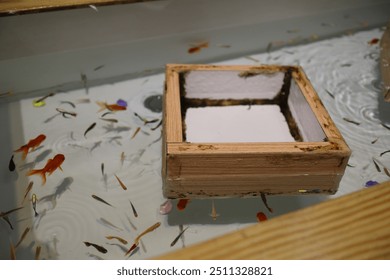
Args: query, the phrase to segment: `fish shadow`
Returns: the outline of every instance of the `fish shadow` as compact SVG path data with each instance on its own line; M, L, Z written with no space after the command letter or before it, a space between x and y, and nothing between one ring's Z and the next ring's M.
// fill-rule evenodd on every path
M131 130L131 128L127 126L114 126L113 124L109 124L104 126L103 125L103 129L105 129L107 134L108 133L112 132L119 133L129 131Z
M67 177L62 180L62 182L55 188L55 192L53 194L47 195L41 198L40 201L43 202L51 202L53 206L53 210L54 209L56 204L56 200L61 197L63 193L64 193L68 190L71 191L70 186L73 182L75 180L71 177Z
M38 155L36 157L34 161L30 162L24 164L19 167L19 171L22 171L28 169L32 169L36 166L35 165L43 161L52 153L52 149L48 149L42 152Z

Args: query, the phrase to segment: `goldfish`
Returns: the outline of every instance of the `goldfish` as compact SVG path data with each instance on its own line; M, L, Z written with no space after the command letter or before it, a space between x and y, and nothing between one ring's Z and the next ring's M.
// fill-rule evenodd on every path
M30 171L27 175L28 176L39 174L41 177L43 182L42 184L43 186L46 182L46 174L47 172L50 176L58 167L62 172L61 164L64 162L65 158L63 154L56 154L53 159L49 159L43 169L34 169Z
M144 235L152 231L153 231L158 228L161 224L162 223L158 222L148 228L136 237L133 244L130 248L126 253L125 256L126 256L131 253L134 249L138 247L140 240Z
M96 104L101 108L98 111L98 113L106 109L113 112L118 111L123 111L127 109L125 108L127 107L116 104L108 104L105 102L97 101Z
M36 148L46 139L46 136L44 134L40 134L40 135L33 139L29 140L30 141L26 144L20 147L19 149L15 150L15 152L23 152L23 154L22 158L25 159L30 149L34 150Z
M107 239L112 240L110 239L115 239L122 243L122 244L126 245L128 242L124 239L120 237L116 236L106 236Z
M114 175L119 183L123 190L127 190L127 188L123 182L118 178L116 174L114 174Z
M256 215L258 222L262 222L267 220L267 219L266 215L262 212L258 212Z
M181 211L185 209L189 201L189 199L180 199L177 204L177 209Z
M188 49L188 53L191 54L200 52L202 48L207 48L209 47L209 43L208 42L204 42L204 43L199 44Z

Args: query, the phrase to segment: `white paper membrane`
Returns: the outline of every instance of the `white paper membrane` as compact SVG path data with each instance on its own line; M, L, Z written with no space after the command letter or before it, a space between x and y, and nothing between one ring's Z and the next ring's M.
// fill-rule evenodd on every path
M240 105L238 106L204 107L200 108L188 108L185 119L186 127L186 142L204 142L213 143L218 142L222 143L231 142L294 142L295 140L291 135L286 121L278 105L262 105L248 106Z
M191 71L185 75L185 86L186 98L230 99L243 99L247 98L254 99L273 99L279 92L283 83L284 73L265 74L248 77L239 77L240 71Z

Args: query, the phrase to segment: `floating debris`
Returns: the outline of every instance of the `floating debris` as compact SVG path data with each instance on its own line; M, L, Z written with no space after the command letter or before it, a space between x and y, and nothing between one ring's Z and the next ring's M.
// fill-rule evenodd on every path
M172 203L170 199L167 200L163 203L160 205L160 208L159 213L163 215L165 215L171 212L172 208Z
M170 247L173 247L182 236L184 233L189 227L188 225L187 227L182 230L172 242L171 241Z
M371 187L376 185L379 184L378 182L373 180L370 180L365 183L365 187Z
M122 99L118 99L116 103L118 105L123 107L127 107L128 105L126 101Z

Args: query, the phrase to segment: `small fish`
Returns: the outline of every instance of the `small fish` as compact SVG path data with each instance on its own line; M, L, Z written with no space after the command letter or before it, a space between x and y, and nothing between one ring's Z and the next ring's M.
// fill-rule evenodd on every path
M271 42L269 42L266 48L266 52L269 53L270 53L273 46L273 43Z
M97 71L103 68L105 65L100 65L96 67L92 70L94 71Z
M15 208L5 212L1 212L0 210L0 218L2 218L6 217L10 214L23 208L25 207L17 207L19 208Z
M267 220L267 219L266 215L262 212L258 212L256 215L258 222L262 222Z
M380 157L381 157L385 154L390 152L390 150L387 150L385 151L381 153L380 152Z
M374 164L377 171L380 172L381 172L381 170L378 164L375 160L376 159L372 158Z
M141 127L138 127L133 134L131 138L132 139L136 136L141 129Z
M171 242L170 246L173 247L184 233L189 227L188 225L186 228L181 231L175 239Z
M156 119L148 120L142 117L138 114L135 112L134 111L134 115L140 119L140 120L144 122L144 125L151 123L155 123L156 122L160 120L158 119Z
M371 140L371 144L375 144L379 139L379 137L377 138L372 141Z
M96 101L96 104L101 108L98 111L98 113L102 111L107 109L108 110L114 112L119 111L123 111L127 109L127 107L118 105L116 104L107 104L106 102Z
M35 255L35 260L39 260L40 256L41 248L41 246L37 246L36 248Z
M390 174L389 170L385 167L384 166L384 171L387 176L390 177Z
M92 193L92 197L96 200L112 207L113 207L111 204L99 197L93 194Z
M376 38L374 38L367 42L369 45L374 45L378 43L379 43L380 39Z
M16 251L14 246L11 240L10 242L10 259L12 260L16 260Z
M102 118L107 115L109 114L113 114L113 112L109 111L106 112L101 115L101 119Z
M89 242L85 241L83 242L87 247L91 246L93 247L101 253L105 254L106 252L107 254L107 249L103 248L105 247Z
M215 203L214 205L214 200L212 200L212 209L210 215L214 221L216 221L218 216L220 215L216 212Z
M18 247L25 238L30 230L30 228L28 227L24 230L23 234L22 234L20 239L15 246L15 249Z
M360 123L345 117L344 116L343 120L350 123L357 125L360 125Z
M49 94L37 100L34 100L34 103L39 103L43 101L49 97L51 97L55 95L55 93L49 93Z
M101 163L101 171L103 177L104 175L104 163Z
M177 204L177 209L181 211L185 209L189 201L189 199L180 199Z
M272 212L273 214L273 209L268 206L270 205L268 205L266 197L264 193L261 193L261 197L264 204L271 214Z
M122 167L125 159L125 154L123 151L120 156L121 165Z
M120 237L116 236L106 236L106 238L110 240L115 239L119 241L120 242L125 245L129 243L124 239Z
M119 226L116 226L107 220L103 218L100 218L100 221L106 225L112 228L116 229L120 231L123 231L123 229L118 227Z
M50 175L57 169L61 169L59 170L63 171L61 167L62 163L64 162L65 158L63 154L58 154L53 157L53 159L49 159L46 164L42 169L34 169L27 173L27 176L36 175L40 175L42 179L42 185L45 185L46 181L46 174L47 172L49 176Z
M86 138L86 134L90 131L96 126L96 122L94 122L94 123L90 125L84 133L84 137Z
M172 209L172 203L170 199L167 200L163 203L160 205L160 209L159 212L160 214L165 215L169 213Z
M118 123L118 121L119 120L115 119L110 118L112 119L100 118L100 120L102 120L113 123Z
M24 201L28 194L31 190L33 186L33 181L31 181L27 187L25 193L22 203L22 205Z
M70 115L74 117L78 116L77 115L77 113L73 112L71 112L64 110L60 108L56 108L56 111L60 113L65 117L67 116L65 115Z
M76 100L77 104L86 104L91 102L89 98L84 98Z
M9 166L9 171L13 172L14 171L16 167L14 161L13 162L14 155L12 155L10 161L9 160L9 164L8 168Z
M386 125L385 123L381 123L382 126L387 129L390 130L390 126Z
M0 93L0 98L8 96L13 94L13 92L12 91L8 91L6 92Z
M37 210L36 212L37 198L36 194L33 194L32 197L32 206L35 213L35 217L39 216L38 215Z
M124 184L117 176L117 175L114 174L114 175L122 188L124 189L122 190L127 190L127 188Z
M334 93L333 95L329 90L325 89L325 90L331 98L335 99Z
M199 44L198 44L188 49L188 53L190 54L199 53L203 48L207 48L209 47L209 43L208 42L204 42Z
M88 79L86 74L81 73L80 75L82 83L83 83L84 88L86 92L87 95L89 92L88 83Z
M125 256L126 256L132 252L130 251L133 251L138 246L139 242L142 237L143 236L148 233L152 231L153 231L158 228L161 224L162 223L158 222L148 228L140 234L135 238L134 243L126 253Z
M162 120L160 120L160 122L154 127L150 129L153 131L155 130L162 125Z
M13 152L20 152L24 153L22 155L23 160L25 159L30 149L33 150L37 148L46 138L47 137L43 134L40 134L40 135L33 139L29 140L29 142Z
M10 221L8 216L4 216L3 218L2 216L3 220L4 220L8 223L12 231L14 229L12 223Z
M353 168L356 167L350 164L347 164L348 168L349 167Z
M133 213L136 218L138 217L138 214L134 206L130 200L129 201L132 208Z
M76 106L73 102L67 101L60 101L61 104L69 104L71 107L76 108Z
M257 59L252 57L253 56L245 56L244 58L248 59L249 60L253 61L257 63L260 63L260 60Z

